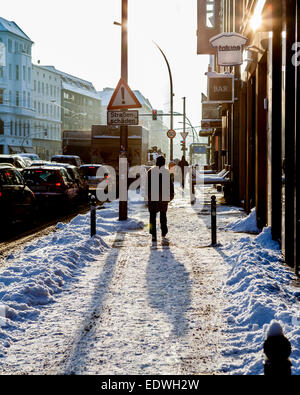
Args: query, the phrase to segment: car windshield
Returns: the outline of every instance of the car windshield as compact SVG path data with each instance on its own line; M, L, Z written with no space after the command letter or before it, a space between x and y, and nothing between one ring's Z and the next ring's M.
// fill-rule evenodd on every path
M6 169L2 171L0 171L0 185L21 185L23 184L23 180L19 173L16 171L12 169Z
M90 165L92 166L87 166L83 167L80 169L81 173L84 177L96 177L98 169L102 166L94 166Z
M42 169L35 169L31 170L25 170L23 173L24 178L27 180L31 180L35 185L44 184L55 184L60 182L61 180L58 172L54 170Z
M50 160L53 162L53 161L59 163L71 164L76 166L77 165L76 160L75 158L59 157L54 157Z
M9 163L14 164L14 159L11 157L0 157L0 163Z

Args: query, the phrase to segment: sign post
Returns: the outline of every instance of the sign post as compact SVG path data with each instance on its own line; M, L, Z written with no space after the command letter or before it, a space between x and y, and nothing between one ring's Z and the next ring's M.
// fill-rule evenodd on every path
M128 110L128 108L137 108L142 107L131 90L128 85L128 0L122 0L122 19L121 26L122 30L121 45L121 78L107 108L108 111L113 110ZM125 161L127 167L128 147L128 124L123 123L120 127L120 156L119 167L124 167L123 162ZM126 195L124 199L119 198L119 220L122 221L127 220L128 213L127 198L127 177L126 175L126 182L119 183L119 195L121 196L125 195L124 191L120 191L121 188L126 188ZM119 177L120 182L123 178L123 173L121 178ZM119 169L120 172L124 170ZM128 168L127 168L126 173L127 174Z

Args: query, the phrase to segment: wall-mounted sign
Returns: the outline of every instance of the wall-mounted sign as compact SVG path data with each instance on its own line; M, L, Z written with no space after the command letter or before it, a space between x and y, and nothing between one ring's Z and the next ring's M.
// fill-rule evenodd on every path
M233 32L231 33L222 33L217 35L213 37L209 40L212 47L217 48L217 64L220 66L235 66L243 64L243 47L247 44L248 40L247 38L237 33Z
M221 0L197 0L197 54L214 54L214 50L209 43L209 39L221 32Z
M234 76L228 73L226 74L220 74L213 72L206 73L208 80L208 90L207 88L208 95L208 102L213 103L234 103Z
M122 110L124 111L108 111L107 114L107 125L138 125L138 112L137 110L131 111L126 111Z

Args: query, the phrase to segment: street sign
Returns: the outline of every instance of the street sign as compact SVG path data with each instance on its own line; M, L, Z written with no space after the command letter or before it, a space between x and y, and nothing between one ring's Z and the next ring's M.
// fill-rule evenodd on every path
M129 111L130 110L124 111L125 110L121 111L108 111L107 114L107 125L138 125L139 123L139 118L138 116L139 114L137 110Z
M107 110L129 109L132 108L141 108L142 106L138 100L135 95L129 87L124 78L121 78L115 90L107 107Z
M175 130L172 129L168 131L167 134L168 138L173 139L176 137L176 133Z
M186 139L189 133L187 132L181 132L181 135L184 140Z

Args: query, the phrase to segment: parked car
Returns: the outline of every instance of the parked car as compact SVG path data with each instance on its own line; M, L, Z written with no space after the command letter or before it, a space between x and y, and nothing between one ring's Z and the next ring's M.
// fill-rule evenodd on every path
M87 181L89 189L89 192L94 195L96 195L97 186L98 186L100 182L104 181L109 179L109 174L107 169L103 165L99 164L85 164L81 166L80 167L80 172L83 178ZM100 177L96 174L101 167L103 171L103 175L104 176ZM104 190L107 190L108 187L105 187Z
M57 203L66 203L75 202L79 195L79 190L78 186L71 178L65 168L52 166L37 166L35 167L29 167L25 169L22 174L28 186L34 193L40 204L51 205Z
M79 168L83 163L80 157L75 155L56 155L51 157L51 162L66 163L73 165Z
M73 181L73 182L77 184L79 189L79 196L80 200L85 201L88 199L89 190L89 186L87 181L81 174L78 168L75 166L65 163L61 163L51 162L51 166L57 167L61 167L65 168L69 175Z
M1 222L0 233L5 231L7 226L12 225L17 222L25 222L35 219L36 201L35 195L30 188L26 186L25 181L20 172L10 164L0 163L0 214Z
M40 159L38 155L33 153L20 153L19 156L21 156L21 157L30 159L32 162L35 161L39 161Z
M21 171L26 167L27 167L27 163L26 162L22 157L18 155L0 154L0 163L9 163Z

